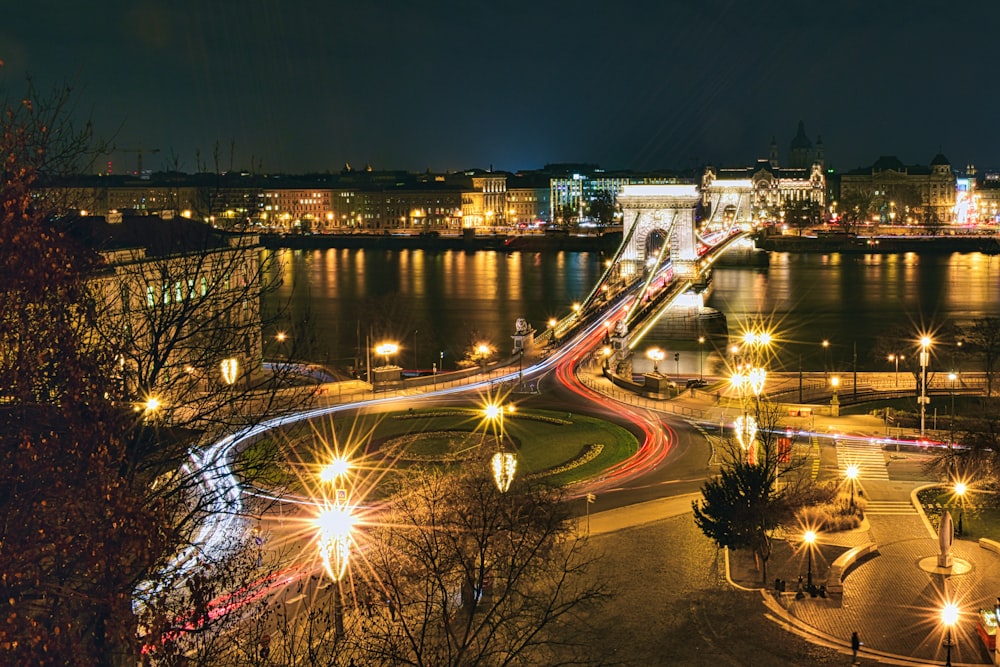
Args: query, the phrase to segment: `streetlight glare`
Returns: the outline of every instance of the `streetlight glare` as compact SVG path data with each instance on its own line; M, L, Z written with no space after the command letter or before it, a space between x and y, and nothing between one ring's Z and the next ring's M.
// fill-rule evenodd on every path
M958 606L954 603L948 603L941 609L941 619L944 624L950 628L952 626L958 621L959 613Z
M485 408L485 416L490 419L497 419L502 413L502 409L499 405L495 404L488 404Z
M959 482L954 485L954 491L957 495L962 496L965 494L968 489L967 485L965 483Z
M816 532L812 530L807 530L803 536L805 542L811 545L815 542L816 538Z
M348 535L353 527L354 519L348 507L342 507L334 506L332 507L327 507L318 514L315 520L315 524L319 531L321 536L339 538Z
M350 538L354 520L350 507L346 506L328 506L319 513L314 520L318 533L318 538L320 557L327 572L333 581L340 581L346 571L350 553Z
M340 477L347 474L350 468L350 461L344 457L335 457L332 461L323 468L320 473L320 478L326 482L334 482Z
M920 340L921 347L925 348L930 346L932 343L931 337L923 336Z
M845 474L848 479L853 480L857 478L859 473L859 468L857 464L849 464L846 469Z
M376 346L376 353L382 356L387 356L395 354L398 352L398 345L394 343L384 343Z

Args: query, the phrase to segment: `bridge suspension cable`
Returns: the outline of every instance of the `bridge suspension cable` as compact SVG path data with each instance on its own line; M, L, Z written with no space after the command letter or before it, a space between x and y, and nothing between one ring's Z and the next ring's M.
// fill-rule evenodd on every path
M613 271L617 269L621 257L625 250L628 246L638 226L638 221L640 213L637 213L635 221L623 239L610 263L606 268L600 279L596 282L593 288L582 303L581 312L586 312L591 305L599 292L602 285L606 284Z
M667 229L667 237L656 256L655 264L649 272L643 285L625 318L626 324L631 325L633 316L639 307L648 292L650 286L658 274L666 252L669 248L669 237L677 218L677 212L675 211Z

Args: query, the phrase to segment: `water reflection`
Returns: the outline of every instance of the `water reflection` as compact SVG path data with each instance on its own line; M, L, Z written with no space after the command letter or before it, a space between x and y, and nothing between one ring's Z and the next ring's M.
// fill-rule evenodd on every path
M521 253L409 250L403 251L330 249L310 251L276 250L283 282L278 292L265 298L265 306L273 310L286 301L292 304L289 320L308 318L314 339L312 356L342 363L358 354L368 333L393 337L404 346L403 363L428 369L444 350L446 368L452 368L475 334L507 352L515 319L523 316L540 331L550 317L566 315L574 301L582 301L601 274L603 256L587 252ZM944 323L1000 314L1000 258L978 254L954 254L945 256L805 254L772 253L769 267L720 267L715 270L707 305L726 314L731 333L763 313L781 335L778 364L796 370L801 354L807 367L822 368L821 340L830 340L829 363L840 369L849 369L856 343L859 369L885 369L883 360L872 355L873 342L888 328L901 325L914 330L931 330ZM661 326L642 345L697 350L697 340L677 341ZM697 352L685 354L681 363L696 363Z

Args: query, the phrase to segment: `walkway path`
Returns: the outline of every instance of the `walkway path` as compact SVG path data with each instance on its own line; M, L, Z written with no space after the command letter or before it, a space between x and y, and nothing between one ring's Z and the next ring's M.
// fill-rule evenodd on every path
M881 420L872 416L817 417L810 422L811 431L844 433L835 441L837 468L841 474L850 462L861 466L860 478L867 507L865 524L861 530L825 537L825 543L847 547L874 541L878 546L878 554L858 564L845 578L843 597L794 599L794 594L775 598L773 591L764 593L770 619L810 641L850 653L850 636L856 630L862 638L861 664L914 665L943 664L946 657L945 632L940 621L940 610L947 599L956 601L962 612L955 630L951 657L953 665L992 665L991 657L976 632L978 609L992 606L1000 592L1000 556L969 541L957 540L951 549L954 557L972 565L969 573L944 577L921 568L921 560L936 557L939 551L936 533L915 500L919 482L894 481L886 456L878 439L885 430ZM591 517L591 532L605 532L688 512L694 495L619 509ZM714 404L710 394L699 392L702 399L685 399L665 410L675 414L682 412L716 424L725 411ZM828 563L817 564L816 579L823 581ZM592 388L603 389L601 380L586 382ZM620 392L607 382L607 395Z

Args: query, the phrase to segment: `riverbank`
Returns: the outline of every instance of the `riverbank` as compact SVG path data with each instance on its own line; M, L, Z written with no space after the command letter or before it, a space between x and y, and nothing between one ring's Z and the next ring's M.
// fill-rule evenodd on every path
M350 249L423 250L466 250L470 251L483 250L536 252L549 251L614 252L620 244L622 237L620 231L596 235L552 234L453 236L425 234L421 235L365 234L261 235L261 242L267 248L315 249L338 248Z
M911 252L921 254L942 254L979 252L986 254L1000 254L1000 239L994 236L859 236L845 234L828 236L759 236L755 242L757 248L768 251L796 253L842 253L865 254L890 254Z

